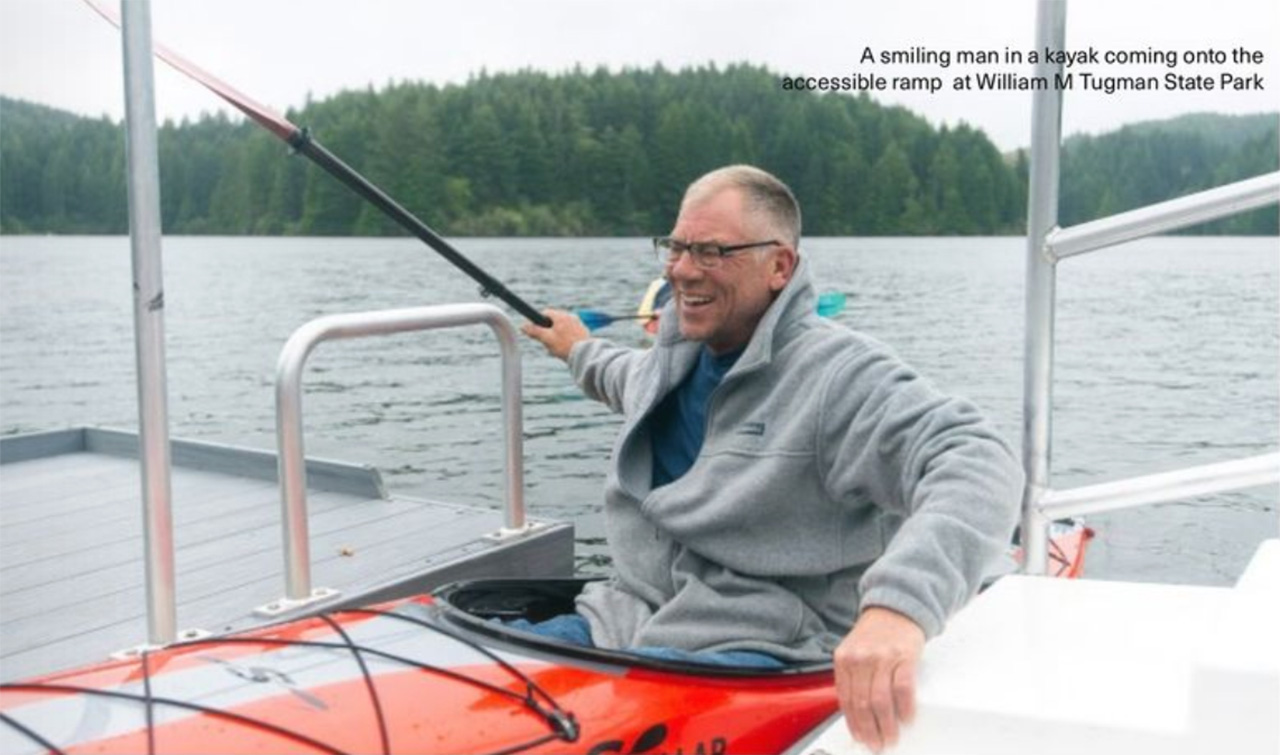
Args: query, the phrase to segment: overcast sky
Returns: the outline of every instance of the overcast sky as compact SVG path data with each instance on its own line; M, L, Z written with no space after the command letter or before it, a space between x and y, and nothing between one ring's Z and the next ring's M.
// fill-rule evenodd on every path
M575 66L648 67L659 61L666 67L744 61L765 65L779 75L846 76L854 73L943 77L944 89L938 93L887 91L872 94L879 101L907 106L936 124L965 122L983 129L1002 150L1027 145L1031 99L1026 93L954 91L950 80L970 72L1031 74L1029 66L999 64L967 69L934 65L874 65L860 61L863 50L1027 50L1032 49L1035 5L1031 0L875 0L866 2L798 0L449 0L151 0L153 37L247 94L282 111L342 90L407 80L458 84L483 68L495 73L527 67L556 72ZM1072 49L1230 52L1241 47L1265 54L1262 66L1238 63L1076 68L1110 76L1183 75L1261 74L1265 91L1072 92L1066 99L1064 131L1105 132L1126 123L1204 110L1241 113L1275 110L1280 99L1280 2L1269 0L1077 0L1068 7L1067 48ZM0 93L85 114L119 119L123 112L118 33L79 0L0 0ZM160 118L197 117L224 105L205 89L158 64L156 102Z

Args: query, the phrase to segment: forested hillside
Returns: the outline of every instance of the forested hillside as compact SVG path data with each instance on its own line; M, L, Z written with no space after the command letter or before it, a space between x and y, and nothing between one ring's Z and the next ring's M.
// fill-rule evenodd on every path
M1025 212L1026 155L1002 156L981 131L965 126L936 128L905 109L884 107L868 98L783 91L774 73L744 64L723 69L646 70L478 75L465 85L441 87L410 83L341 94L287 115L428 223L447 235L649 235L670 228L683 185L709 168L732 162L752 162L775 172L794 187L805 209L805 231L813 235L932 235L1021 233ZM218 116L163 126L159 132L164 229L170 234L233 234L375 235L400 232L337 182L257 127ZM1071 139L1064 157L1063 224L1277 169L1276 115L1241 118L1202 116L1167 130L1162 124L1141 124L1105 136ZM120 125L6 99L0 102L0 230L6 233L123 233L127 227ZM1237 233L1277 233L1275 209L1220 223L1206 230Z
M1277 123L1280 118L1275 114L1242 117L1198 114L1165 121L1136 124L1098 137L1074 137L1066 140L1062 163L1061 222L1064 226L1205 189L1278 169ZM1271 207L1204 225L1195 230L1208 233L1253 234L1277 234L1277 208Z

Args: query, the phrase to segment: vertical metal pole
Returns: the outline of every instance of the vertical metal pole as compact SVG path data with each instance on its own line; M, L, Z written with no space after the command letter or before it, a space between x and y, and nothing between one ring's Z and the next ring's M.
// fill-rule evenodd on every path
M514 329L508 319L499 312L486 319L500 342L502 358L502 413L504 429L504 477L506 498L505 513L505 527L509 530L522 530L526 524L523 471L522 378L522 372L519 348Z
M141 460L149 642L155 645L169 644L176 638L176 618L169 447L165 363L159 181L153 90L152 46L149 19L149 0L124 0L122 30L125 81L129 210L132 259L136 358L138 385Z
M329 336L325 326L332 318L312 321L297 330L287 341L278 361L276 387L278 464L281 492L286 591L285 600L290 601L306 601L312 594L310 571L309 532L306 496L306 466L303 439L302 394L301 380L306 359L317 344Z
M1058 225L1058 211L1062 92L1055 84L1063 66L1042 61L1036 66L1035 75L1047 78L1051 87L1034 92L1033 101L1027 232L1026 301L1023 461L1026 478L1021 529L1025 555L1025 571L1029 574L1042 574L1046 572L1047 542L1046 520L1038 511L1039 498L1049 488L1050 478L1052 390L1056 269L1053 262L1044 250L1045 237ZM1036 51L1064 49L1066 0L1040 0L1037 7Z

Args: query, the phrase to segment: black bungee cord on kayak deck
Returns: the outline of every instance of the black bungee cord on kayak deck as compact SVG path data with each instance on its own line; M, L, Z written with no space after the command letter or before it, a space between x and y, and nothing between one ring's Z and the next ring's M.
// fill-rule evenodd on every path
M295 731L270 723L232 712L182 700L129 693L73 685L49 683L0 683L0 690L78 694L111 699L141 702L149 706L157 704L170 706L228 719L239 723L257 727L303 743L319 750L337 755L347 755L343 751ZM51 745L36 733L7 716L3 719L17 730L28 735L53 752L61 754L67 751ZM153 736L153 726L148 726L148 737Z
M580 734L577 722L572 714L562 709L551 696L523 672L500 656L481 645L421 619L407 615L364 608L351 608L344 612L391 617L435 631L465 644L522 681L525 686L525 694L522 696L505 689L443 669L432 669L441 673L517 699L544 719L555 733L555 738L570 742L575 742ZM363 649L388 657L395 657L376 650ZM549 708L538 702L538 697L542 698Z
M343 627L326 614L321 614L320 618L336 632L343 640L347 647L351 649L354 658L360 667L362 676L366 684L374 710L384 755L390 755L389 733L383 709L373 681L373 677L366 664L359 646L354 643Z
M144 649L140 654L140 663L142 667L144 694L146 701L145 711L148 747L147 749L148 755L156 755L154 715L154 698L151 685L151 676L149 660L149 651Z
M548 726L551 733L492 753L496 755L509 755L555 741L574 742L579 736L578 724L573 715L560 707L551 695L520 670L484 646L423 620L402 614L374 609L349 609L339 613L386 617L410 623L443 635L486 657L520 681L524 688L523 694L452 670L355 643L327 612L317 616L336 631L343 641L338 642L246 637L205 638L177 643L166 648L177 650L200 646L237 644L350 650L358 664L374 708L384 752L390 752L389 730L372 675L363 659L363 654L369 654L475 686L487 692L508 698L533 712ZM140 658L143 692L135 693L55 683L0 683L0 690L77 694L143 703L146 707L146 724L149 755L156 754L154 706L162 705L203 713L261 729L335 755L344 755L344 751L287 727L226 710L178 699L154 696L152 689L148 652L143 652ZM0 720L48 751L61 755L66 752L11 715L0 712Z
M25 735L30 739L39 745L55 755L64 755L65 752L33 730L4 713L0 711L0 721L6 724L20 733Z

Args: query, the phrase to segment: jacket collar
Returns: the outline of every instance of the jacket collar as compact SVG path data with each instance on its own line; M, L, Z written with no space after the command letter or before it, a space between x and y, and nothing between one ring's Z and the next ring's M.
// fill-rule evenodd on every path
M801 255L791 279L766 311L757 326L742 355L732 370L731 374L771 363L776 336L807 317L816 317L816 293L812 281L807 257ZM692 343L680 336L674 296L663 309L659 322L659 331L656 339L659 346L674 347L682 343Z

